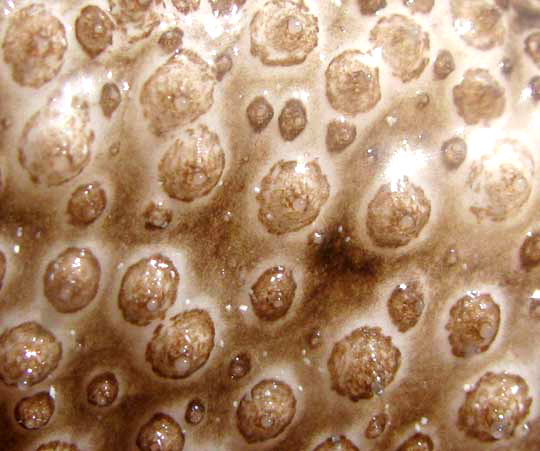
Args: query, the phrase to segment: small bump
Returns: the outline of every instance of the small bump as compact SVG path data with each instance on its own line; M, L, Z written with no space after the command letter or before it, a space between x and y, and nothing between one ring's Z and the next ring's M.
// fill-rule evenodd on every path
M172 28L163 32L158 40L158 44L165 53L172 53L176 52L180 50L182 46L184 33L181 29L177 27Z
M424 309L424 297L419 283L415 281L405 284L401 284L394 289L388 301L388 310L392 321L400 332L405 332L414 327L420 319Z
M172 198L186 202L190 202L208 194L214 189L221 177L225 166L225 154L221 146L218 135L210 131L206 126L199 125L195 128L186 130L183 137L176 140L172 146L165 153L159 164L159 174L162 185L166 193Z
M532 60L536 65L540 65L540 31L536 31L527 36L524 44L526 53Z
M215 332L213 320L205 310L190 310L177 315L170 319L167 325L160 325L156 329L146 351L146 359L151 365L154 372L163 377L175 379L186 378L202 367L207 362L214 347Z
M530 269L539 265L540 263L540 233L530 233L524 241L520 248L520 260L523 267L527 269Z
M35 322L26 322L5 331L0 337L0 377L6 385L23 387L35 385L48 377L57 367L60 361L62 353L62 345L51 332Z
M499 64L500 69L503 74L507 76L512 74L511 73L513 72L514 68L514 63L512 59L508 57L504 57Z
M91 152L91 145L94 139L94 132L88 129L89 121L89 106L87 102L80 102L75 96L71 101L71 105L53 101L32 116L25 125L19 145L19 161L35 183L44 183L50 186L60 185L76 177L89 163Z
M462 138L458 137L452 137L444 142L441 149L443 160L446 166L450 169L457 169L465 161L467 154L467 144Z
M112 83L105 83L102 88L100 98L100 106L103 113L105 117L110 118L120 105L122 99L120 91L116 84Z
M531 194L535 173L534 161L530 150L520 141L513 139L501 139L495 142L494 148L477 158L472 164L467 180L468 193L470 196L468 201L469 209L479 222L486 220L497 222L513 218L524 208Z
M326 177L322 172L318 162L312 161L306 163L297 161L285 161L281 160L272 167L267 175L262 179L260 192L257 196L259 207L258 218L270 233L279 235L299 230L314 222L330 195L330 187Z
M250 103L246 111L247 117L249 122L251 126L255 132L260 132L266 128L272 119L274 115L274 111L272 106L263 96L258 96Z
M90 249L84 248L78 248L70 247L65 250L49 263L44 274L44 292L47 299L58 312L65 313L74 313L88 306L95 298L98 291L101 274L100 263Z
M433 69L434 73L436 79L441 80L446 79L455 69L455 63L454 58L451 52L447 50L440 50L433 65Z
M23 398L17 403L14 414L16 420L24 429L31 430L39 430L46 426L54 413L55 405L53 398L46 392L41 392L31 396Z
M358 0L359 5L361 13L365 15L372 15L376 13L387 6L386 0Z
M434 0L403 0L403 4L413 13L421 13L426 14L430 13L434 5Z
M136 442L137 446L140 451L183 451L185 440L184 435L179 425L173 418L166 414L158 413L153 416L147 423L142 426L137 437Z
M429 94L424 92L419 92L421 93L417 93L415 101L415 106L418 110L422 110L429 106L430 102L431 102L431 98Z
M374 108L381 98L381 94L379 82L379 72L378 68L367 64L367 60L366 55L359 51L355 50L347 50L334 58L330 63L325 73L326 81L326 95L331 106L337 111L348 114L354 115L368 111Z
M213 93L216 80L213 72L206 62L193 51L183 50L174 55L164 64L156 69L145 83L141 92L140 99L144 115L149 122L152 130L156 135L160 135L191 123L209 110L213 104Z
M445 328L449 331L449 341L454 355L458 357L468 357L486 351L494 341L498 333L500 322L500 307L494 301L491 295L485 293L481 294L471 293L459 299L450 311L450 318Z
M315 349L319 348L322 344L322 331L318 328L313 328L308 334L306 338L307 338L307 342L310 347L310 348Z
M63 65L65 53L67 49L67 39L64 25L41 4L32 4L13 13L9 20L3 43L4 60L11 69L11 74L14 81L20 85L35 88L39 88L57 76Z
M203 420L205 416L206 410L204 405L200 399L196 398L190 401L186 409L185 414L185 418L186 422L192 425L196 425L200 424Z
M535 101L540 101L540 76L536 75L538 76L533 76L529 81L528 85L531 95L532 99Z
M397 451L433 451L434 445L432 439L427 435L420 433L416 433L405 441L404 443L400 445Z
M393 345L390 337L383 335L380 328L374 327L361 327L339 341L334 346L328 362L328 367L332 382L332 388L342 395L347 397L355 403L361 399L369 399L376 395L382 395L385 389L394 379L401 362L401 352Z
M454 26L459 36L469 45L481 50L488 50L503 44L505 37L506 31L504 26L501 12L489 2L485 0L453 0L451 3L451 8L454 21Z
M113 38L114 24L107 14L103 10L98 7L90 4L82 9L75 23L75 31L77 40L86 53L93 58L97 56L108 48L113 42Z
M519 425L528 415L532 399L528 397L529 391L528 385L522 377L516 374L487 372L478 380L473 389L466 394L466 398L458 412L458 427L466 432L466 434L486 442L511 438Z
M172 2L176 9L183 14L187 15L198 10L200 6L200 0L172 0Z
M237 410L237 423L239 431L248 443L253 443L262 442L276 437L282 433L292 421L296 411L296 400L292 390L288 384L278 380L263 380L255 385L242 399Z
M134 325L143 326L150 324L154 320L164 316L167 311L175 302L180 278L174 263L167 257L161 254L157 254L141 259L128 268L122 279L119 297L119 306L125 320Z
M75 225L84 226L91 224L99 218L105 209L107 200L105 191L97 181L92 183L81 185L73 192L68 203L67 212L70 218L71 223Z
M327 439L316 447L313 451L360 451L349 439L344 436L332 436Z
M76 445L64 442L58 441L54 441L42 445L37 448L37 451L79 451L79 449Z
M303 3L292 0L272 0L265 3L263 7L258 10L250 24L251 42L251 54L260 59L263 64L267 65L288 66L303 63L310 52L318 45L318 20Z
M415 21L402 15L395 14L390 16L381 18L373 29L370 34L370 41L377 47L381 48L383 60L391 67L393 75L397 77L403 82L407 82L419 77L429 62L429 47L430 49L429 37Z
M251 289L250 296L255 314L261 319L265 321L274 321L285 316L293 302L297 286L293 276L293 272L282 266L276 266L265 271L258 279Z
M384 432L388 423L388 417L385 413L382 413L372 416L366 428L364 435L369 439L375 439L382 435Z
M329 123L327 127L326 140L326 145L329 152L340 152L344 150L352 144L356 138L357 132L356 126L350 122L338 120L334 120Z
M232 358L229 365L229 375L231 378L236 380L244 377L250 372L251 368L251 359L248 353L241 353Z
M458 113L468 125L474 125L482 122L486 123L501 116L504 113L506 104L504 88L498 83L486 69L470 69L466 71L462 81L453 88L453 97Z
M143 214L144 219L146 228L151 229L164 229L168 227L172 220L172 211L163 204L163 202L150 202Z
M304 130L307 124L307 113L302 101L295 99L289 99L286 103L281 112L278 119L280 133L284 140L288 141L292 141L298 137Z
M221 54L215 61L216 75L217 81L221 81L225 76L231 70L233 66L233 62L231 57L227 54Z
M394 182L382 185L369 203L366 222L368 233L375 244L382 247L395 248L407 245L411 241L419 236L429 219L431 211L431 205L422 188L410 182L407 176Z
M119 391L119 383L113 372L106 372L96 375L87 386L87 399L90 404L99 407L107 407L113 404L116 399L117 399Z

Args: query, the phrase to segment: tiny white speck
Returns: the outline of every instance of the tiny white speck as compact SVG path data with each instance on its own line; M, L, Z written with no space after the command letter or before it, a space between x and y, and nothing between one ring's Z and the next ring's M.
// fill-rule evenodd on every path
M228 312L230 312L232 308L233 307L229 304L228 303L225 307L225 310Z
M309 358L305 357L303 360L305 365L311 366L311 360Z
M219 346L222 348L224 348L224 344L225 345L223 340L221 339L219 342Z
M55 399L56 394L56 390L55 390L54 386L50 386L49 393L49 394L51 397L51 398Z
M260 187L256 186L257 187L254 187L253 191L258 194L258 192L259 194L261 190Z
M238 407L239 403L238 401L234 401L233 403L233 407L236 408Z
M13 251L16 255L17 254L20 252L20 246L18 245L14 245L13 247Z
M76 333L74 329L71 329L69 332L69 333L71 336L75 336Z
M246 305L241 305L240 304L239 309L242 312L246 312L248 310L248 306Z
M303 392L303 388L300 384L298 387L299 392L300 391Z
M397 118L392 116L387 116L385 119L387 123L390 127L394 126L397 122Z
M17 228L16 232L16 236L20 238L21 237L23 236L23 226L22 228L21 226Z
M189 300L191 299L186 299L185 302L186 305L189 305L191 301Z
M426 425L430 422L429 421L427 417L423 417L420 419L420 423L425 426Z

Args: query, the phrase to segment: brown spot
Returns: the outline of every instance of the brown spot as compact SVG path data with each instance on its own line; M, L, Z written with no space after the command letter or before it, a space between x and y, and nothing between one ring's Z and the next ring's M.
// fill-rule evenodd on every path
M162 50L166 53L170 53L177 52L182 46L184 33L179 27L174 27L162 33L158 41L158 43Z
M259 96L252 100L248 107L246 111L249 123L255 132L259 132L265 129L268 125L272 119L274 115L274 111L272 106L263 96Z
M449 341L451 345L453 355L460 357L468 357L486 351L491 345L498 334L500 322L500 308L489 294L479 294L473 293L460 298L450 310L450 318L446 328L449 332Z
M470 69L465 72L463 80L453 88L453 94L454 102L459 114L469 126L482 122L486 123L501 116L504 112L506 103L504 89L492 76L486 69Z
M401 362L401 352L392 343L391 338L383 335L380 328L365 326L355 330L335 344L328 362L328 367L332 382L332 388L342 395L347 397L354 402L364 399L369 399L376 395L381 395L385 389L394 379Z
M447 167L451 169L456 169L464 162L467 155L467 144L462 138L458 137L452 137L444 142L441 149L443 160Z
M24 428L30 430L37 430L42 428L48 424L55 410L55 404L53 398L46 392L41 392L31 396L23 398L18 402L15 408L15 420Z
M87 399L89 403L98 407L106 407L111 405L117 398L119 391L119 383L113 372L105 372L94 377L87 386Z
M447 50L441 50L438 54L434 63L433 68L434 74L437 79L441 80L447 78L455 69L455 64L453 56L451 52Z
M292 99L287 101L280 114L278 119L281 136L287 141L291 141L295 139L303 132L307 124L307 112L302 102L296 99Z
M106 13L98 7L90 4L82 9L75 23L76 38L81 46L88 55L93 58L97 56L108 48L113 42L113 35L114 25L112 21Z
M340 152L344 150L353 143L357 134L356 125L346 121L334 120L329 123L327 127L326 140L327 149L331 152Z
M502 373L496 373L488 372L479 379L472 390L467 393L458 415L458 427L463 430L469 435L483 441L491 441L511 438L519 424L523 422L528 414L532 400L529 396L529 388L525 380L519 375L506 372Z
M379 437L385 431L388 421L388 417L385 413L381 413L373 416L370 420L366 428L365 433L366 438L371 439L375 439Z
M196 425L200 424L203 420L205 416L206 410L204 405L200 399L196 398L191 400L186 408L185 415L185 421L192 425Z

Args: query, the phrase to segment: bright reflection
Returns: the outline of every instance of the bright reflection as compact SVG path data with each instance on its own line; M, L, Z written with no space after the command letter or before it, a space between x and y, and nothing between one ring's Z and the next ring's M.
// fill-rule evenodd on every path
M397 182L405 176L409 176L413 175L426 166L428 156L420 150L412 150L407 140L403 140L399 149L395 153L389 161L385 170L385 176L392 184Z

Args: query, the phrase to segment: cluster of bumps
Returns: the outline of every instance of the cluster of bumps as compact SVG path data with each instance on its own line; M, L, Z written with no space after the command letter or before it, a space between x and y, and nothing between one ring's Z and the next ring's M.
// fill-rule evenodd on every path
M332 113L323 130L324 150L278 160L270 148L263 173L255 173L251 219L245 225L280 248L302 243L320 257L320 269L311 270L289 257L250 265L246 298L257 328L277 335L300 309L309 285L328 269L346 270L335 261L342 259L361 272L371 260L403 258L428 246L442 215L432 183L413 174L378 179L366 199L349 203L334 234L327 228L341 192L332 164L356 148L363 150L362 119L380 117L389 131L400 117L385 114L389 96L422 78L446 88L452 102L444 107L460 121L460 134L452 128L435 153L448 174L466 166L461 194L471 225L500 227L525 220L533 199L537 159L528 136L495 131L479 153L467 141L467 130L488 129L514 108L507 82L514 72L540 65L539 1L535 0L449 0L447 17L433 17L437 0L404 0L388 6L384 0L318 2L294 0L111 0L70 6L68 2L5 2L1 29L3 68L2 91L14 106L9 89L41 106L22 120L2 106L1 188L13 195L20 188L58 195L70 228L85 231L104 226L116 193L104 179L81 184L79 179L99 172L99 155L107 155L111 164L130 149L122 144L122 133L141 134L141 142L158 146L147 159L160 194L140 210L144 230L152 237L171 229L174 213L206 211L208 225L214 220L205 208L221 197L231 173L250 161L236 157L219 119L236 113L217 106L232 79L250 64L273 74L305 66L304 77L324 79L321 104ZM237 333L230 341L242 343L242 328L231 332L224 315L231 307L199 305L178 311L184 265L169 247L128 258L127 267L112 268L93 241L87 245L68 245L48 259L39 276L41 293L58 316L83 315L100 303L109 272L121 271L112 303L123 325L139 332L155 326L144 347L145 365L154 380L181 384L203 374L224 355L221 337ZM234 348L225 370L233 394L248 377L254 377L234 406L232 438L243 447L271 446L275 449L357 450L363 447L406 450L461 449L459 444L444 443L436 428L406 428L387 405L377 404L357 437L336 429L325 437L305 437L311 426L301 424L311 408L303 389L287 371L264 370L260 357ZM332 344L324 344L325 328L315 328L307 335L292 330L283 334L299 335L315 355L326 356L326 365L313 380L319 390L353 406L381 398L407 377L404 362L415 365L404 337L421 323L431 300L424 278L413 275L385 292L384 318L375 325L339 326ZM45 320L19 320L3 326L0 338L0 378L11 400L1 404L7 432L0 430L0 450L76 451L102 448L90 440L47 433L58 417L55 390L48 389L58 372L71 371L63 333ZM475 377L447 423L473 447L496 441L531 449L527 437L520 441L532 411L534 390L515 368L496 368ZM445 319L446 360L472 361L493 348L509 315L503 294L483 289L454 294ZM299 147L314 124L308 96L297 94L281 100L269 87L241 102L240 118L249 142ZM207 448L190 431L209 423L220 409L189 393L190 401L182 412L167 407L136 414L135 434L123 448L144 451L176 451ZM84 375L85 407L105 416L137 396L117 368L96 366ZM370 27L365 40L315 59L325 35L340 32L321 17L341 8ZM442 21L464 48L488 54L519 41L519 49L501 59L495 68L469 61L464 70L444 46L433 53L434 27ZM530 274L540 263L540 235L532 231L520 240L520 271ZM210 18L231 43L215 45L213 37L190 34L189 23L196 29L197 17ZM517 96L533 110L540 99L540 76L527 76ZM16 285L16 257L0 251L0 283ZM415 93L413 119L438 101L426 92ZM391 162L392 155L369 148L361 167ZM444 259L448 267L457 265L457 251L452 247ZM277 103L281 103L275 137L269 137ZM513 26L526 30L525 37L509 37ZM250 52L240 51L242 39L247 39ZM227 210L222 227L233 220ZM210 41L211 51L196 39ZM213 372L215 386L224 385ZM119 139L102 137L106 130ZM396 153L411 149L407 142ZM539 316L533 305L529 314Z

